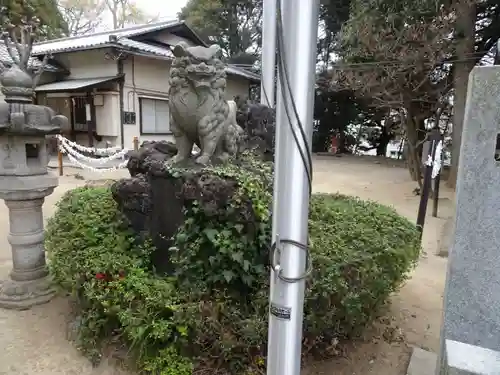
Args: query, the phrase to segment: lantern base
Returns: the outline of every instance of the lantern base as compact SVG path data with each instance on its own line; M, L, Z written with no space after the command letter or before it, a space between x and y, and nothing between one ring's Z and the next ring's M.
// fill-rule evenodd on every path
M34 306L44 304L50 302L56 293L48 277L45 277L40 279L29 281L18 281L8 280L0 282L0 308L12 310L28 310Z

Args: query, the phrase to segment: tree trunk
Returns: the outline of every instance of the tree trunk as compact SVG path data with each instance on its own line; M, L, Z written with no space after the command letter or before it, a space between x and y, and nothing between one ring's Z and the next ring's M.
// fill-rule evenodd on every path
M329 147L330 143L331 137L330 127L327 118L323 118L319 120L319 124L317 129L313 135L313 145L312 143L313 152L328 152Z
M408 147L407 160L410 175L413 181L417 181L421 187L421 169L420 164L421 158L419 157L418 144L419 140L418 139L417 124L412 117L408 116L406 123L406 129Z
M230 57L234 56L241 52L239 42L241 38L238 33L238 5L236 4L229 5L228 23L229 45L229 51Z
M388 138L383 140L381 140L381 142L377 145L376 150L376 155L379 156L384 156L384 158L387 154L387 149L389 142Z
M469 74L476 62L473 58L475 39L476 6L472 0L456 0L455 3L457 17L456 24L456 36L457 40L456 53L457 62L455 63L454 78L454 107L452 137L451 164L447 185L455 189L458 169L464 118Z
M379 156L384 156L384 158L387 154L387 149L388 145L393 137L387 129L388 125L382 127L382 132L379 138L379 142L376 148L376 155Z
M409 110L405 122L405 129L407 137L407 142L408 146L407 151L407 163L412 180L417 182L420 188L422 187L422 144L426 137L425 120L425 116L420 115L418 116L413 116Z
M345 133L344 131L340 131L338 137L338 153L342 154L347 153L346 140Z

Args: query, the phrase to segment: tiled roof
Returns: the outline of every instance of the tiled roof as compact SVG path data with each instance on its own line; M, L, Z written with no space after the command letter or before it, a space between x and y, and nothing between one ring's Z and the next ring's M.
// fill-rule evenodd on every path
M126 38L121 38L117 40L117 43L125 47L131 48L137 50L141 52L145 52L161 56L164 56L169 58L173 58L173 52L168 48L157 46L147 43L137 41Z
M142 25L139 25L131 27L79 36L57 39L35 44L33 47L33 55L40 55L50 53L65 52L102 46L110 44L110 36L115 36L118 38L126 38L136 36L155 31L161 30L165 28L177 26L183 24L183 21L171 20Z
M84 88L97 85L98 84L112 81L117 79L119 76L113 76L109 77L94 78L80 79L71 79L49 83L36 87L34 91L47 92L52 92L72 90Z
M0 41L0 61L5 64L10 66L13 62L11 57L4 43ZM28 63L29 66L36 69L36 68L40 67L42 62L39 59L35 58L30 58L29 62ZM48 64L44 67L46 71L56 71L60 70L58 67ZM13 51L17 56L17 50L13 47Z
M152 32L181 25L185 25L183 21L172 20L168 21L159 22L92 34L88 35L57 39L33 45L33 55L43 55L49 53L58 53L95 48L120 45L126 48L153 55L170 58L174 58L172 52L169 48L137 41L130 38ZM237 75L253 81L260 81L260 76L250 71L232 66L228 66L227 71L230 74ZM116 36L116 41L110 41L110 36Z
M141 42L136 41L126 38L121 38L117 40L117 43L125 47L131 48L141 52L151 53L151 54L164 57L173 58L173 54L170 49ZM240 76L248 79L254 81L260 81L260 76L250 71L230 65L227 68L227 73Z
M226 70L227 70L227 73L237 75L248 79L256 82L260 82L261 78L261 76L255 73L248 70L229 65Z

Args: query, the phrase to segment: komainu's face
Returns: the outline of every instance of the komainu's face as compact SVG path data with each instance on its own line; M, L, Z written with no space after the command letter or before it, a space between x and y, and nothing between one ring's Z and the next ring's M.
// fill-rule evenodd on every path
M173 52L175 57L174 65L183 67L185 71L184 77L193 84L193 86L197 88L204 87L211 87L211 85L218 77L222 63L217 57L219 48L215 46L209 47L203 47L199 46L193 47L189 47L185 44L181 43L175 47Z
M189 58L189 63L186 68L187 75L187 79L192 82L195 87L202 87L206 86L210 88L212 81L216 80L217 71L213 60L207 61L198 61L192 58Z

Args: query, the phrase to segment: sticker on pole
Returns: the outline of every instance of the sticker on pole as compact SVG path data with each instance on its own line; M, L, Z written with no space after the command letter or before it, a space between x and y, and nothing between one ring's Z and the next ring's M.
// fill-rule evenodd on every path
M270 308L270 313L274 316L279 319L286 320L290 320L291 318L291 308L283 306L278 305L273 303L271 303Z

